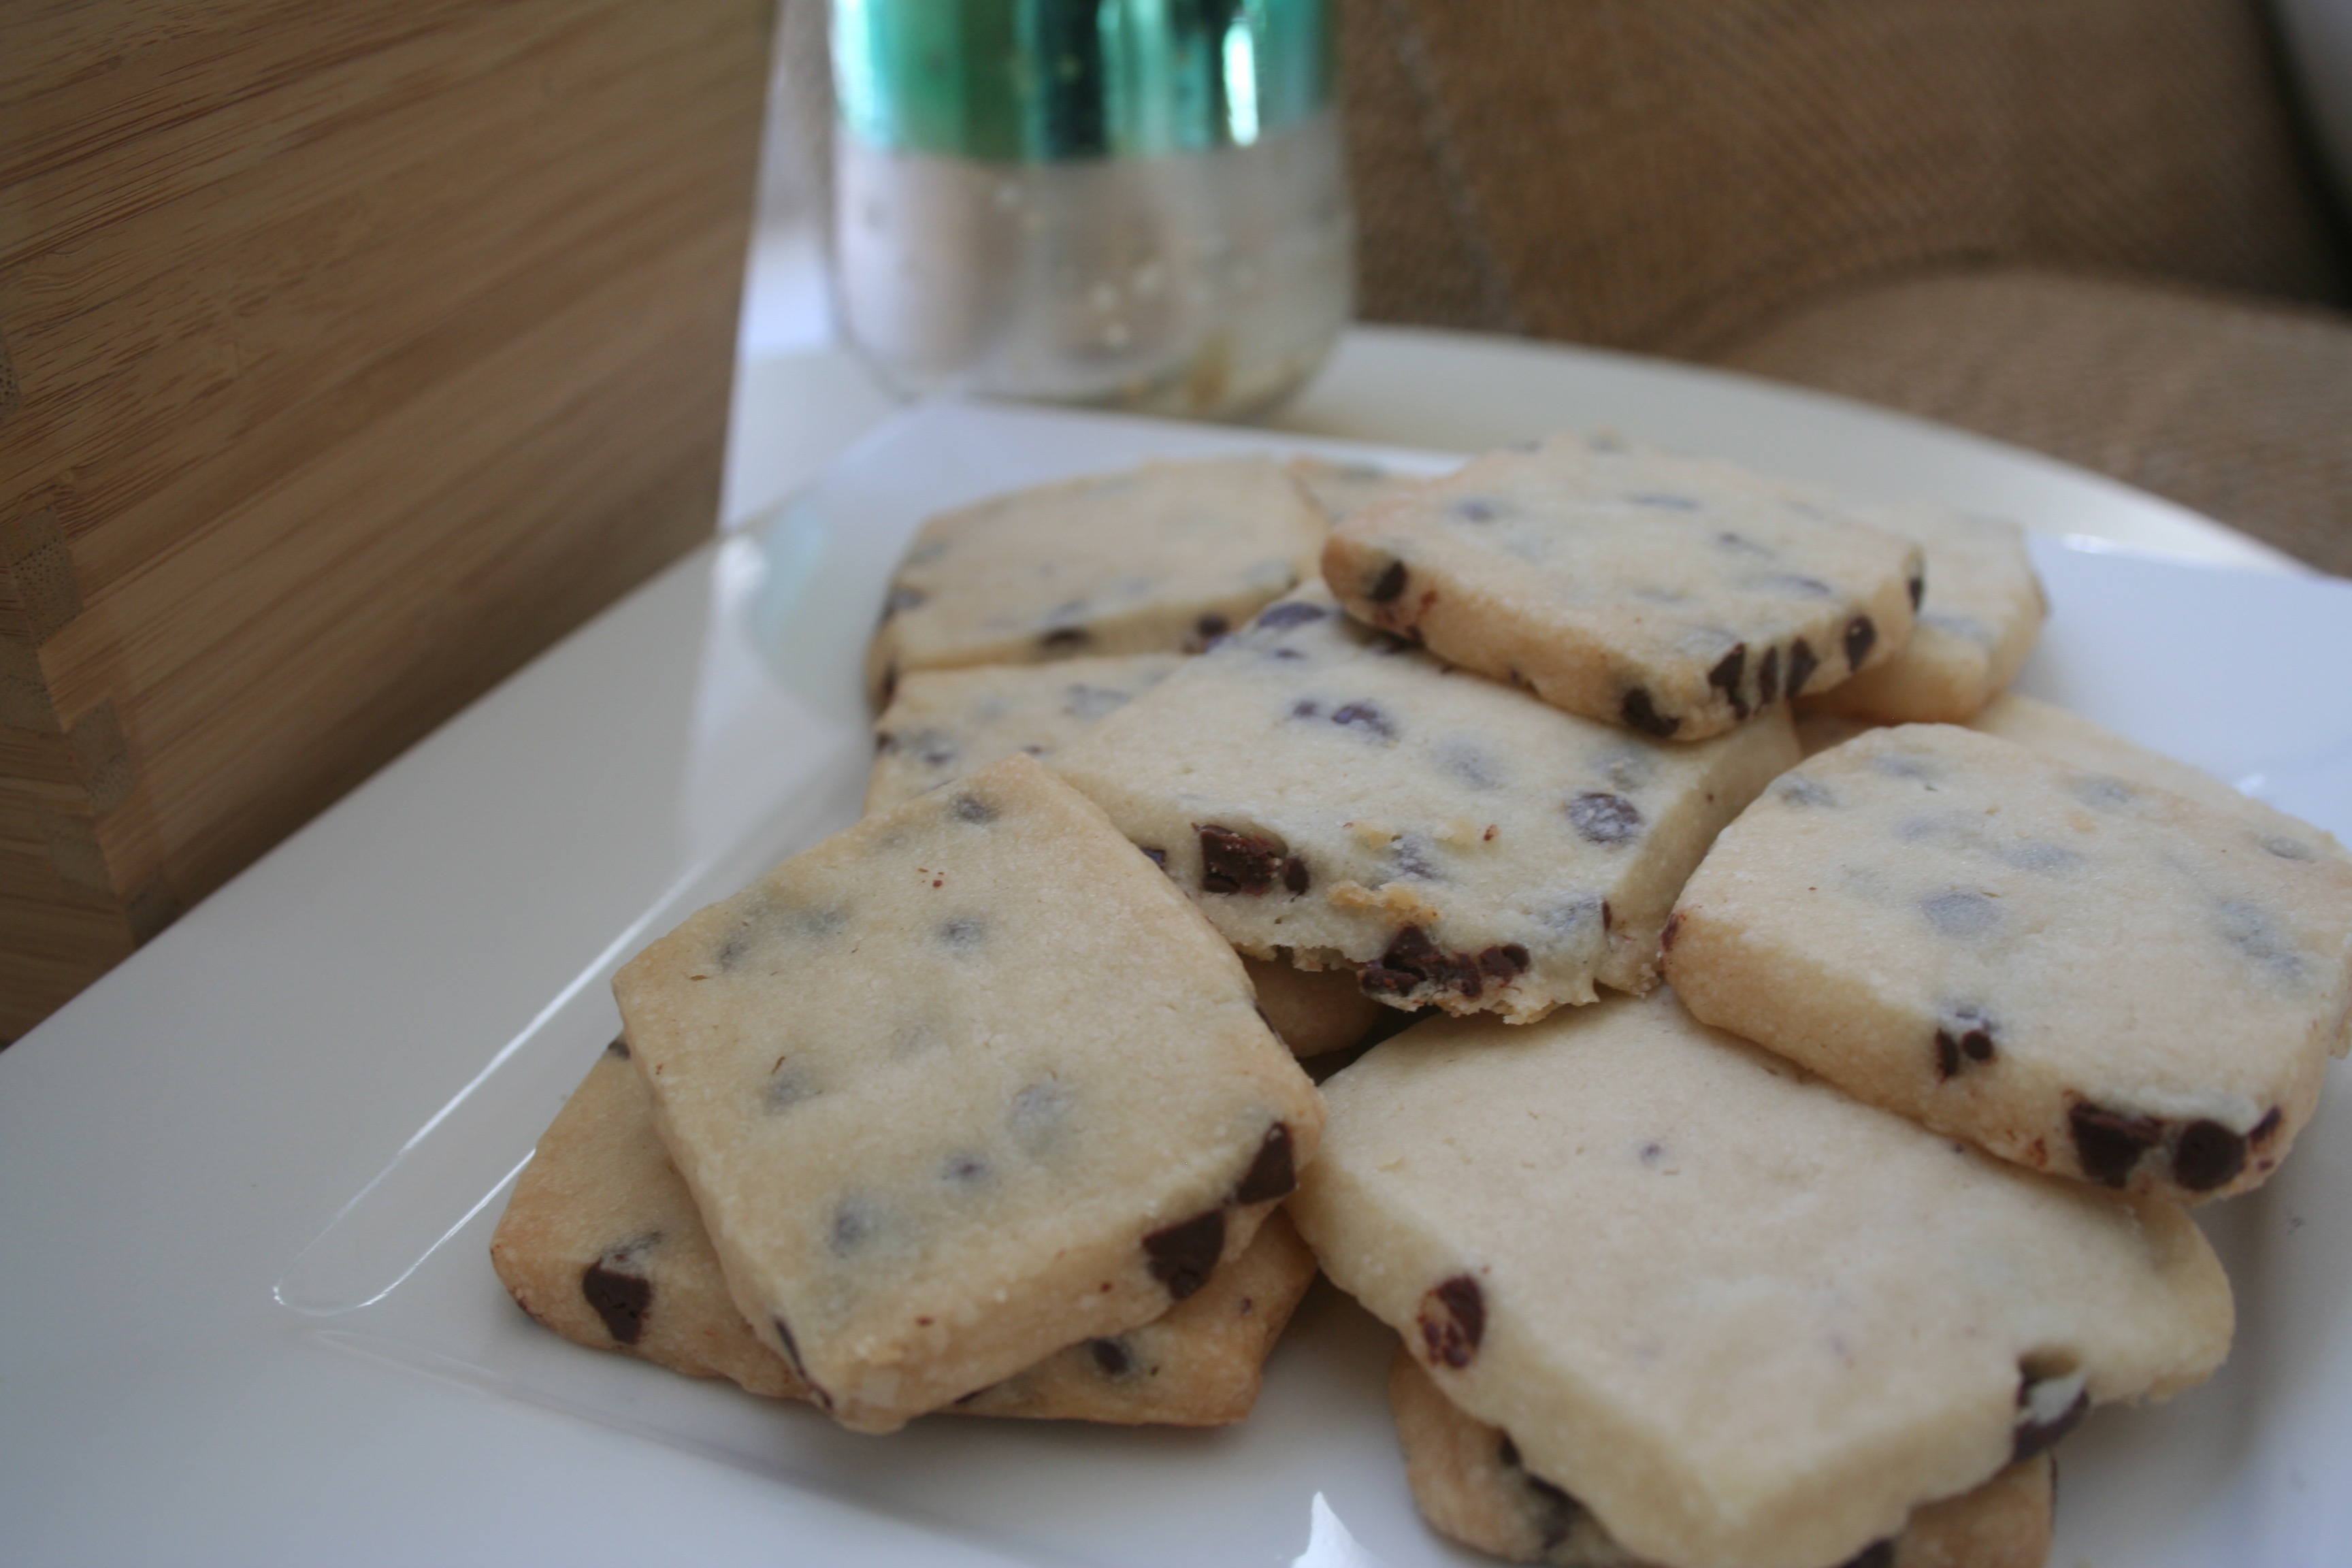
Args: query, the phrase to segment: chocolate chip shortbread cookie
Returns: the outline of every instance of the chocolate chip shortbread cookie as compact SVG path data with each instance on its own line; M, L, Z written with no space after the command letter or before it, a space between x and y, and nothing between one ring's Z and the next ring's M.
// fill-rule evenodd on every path
M1045 666L992 666L908 675L877 725L877 756L866 788L866 811L885 809L1010 754L1050 757L1182 662L1182 655L1139 655L1068 660ZM1295 1054L1304 1057L1346 1048L1364 1037L1381 1012L1345 973L1301 971L1284 960L1244 957L1261 1012Z
M727 1377L755 1394L805 1400L806 1385L780 1355L761 1343L735 1308L698 1212L653 1130L650 1095L617 1042L592 1069L540 1141L499 1225L490 1251L499 1276L526 1311L564 1337L591 1348L622 1352L691 1375ZM1234 1262L1160 1318L1118 1336L1083 1342L948 1407L948 1413L1129 1424L1220 1425L1244 1418L1255 1400L1265 1359L1317 1271L1312 1258L1286 1219L1277 1212Z
M1952 726L1909 726L1870 732L1814 758L1777 783L1721 837L1685 890L1666 935L1666 973L1693 1013L1801 1062L1862 1097L2038 1170L2192 1201L2255 1186L2276 1166L2316 1102L2326 1063L2352 1011L2352 867L2306 837L2273 831L2180 796L2071 768L1996 738Z
M867 812L888 808L1015 752L1044 758L1087 732L1094 722L1154 685L1183 660L1173 653L1075 658L1046 665L998 665L906 674L876 725L876 754L864 805Z
M923 525L892 583L868 659L869 689L878 707L887 702L898 677L910 670L1036 661L1075 656L1195 649L1312 575L1328 526L1321 509L1267 456L1198 462L1166 462L1018 491L931 519Z
M1352 616L1423 642L1451 662L1530 688L1549 702L1578 713L1686 742L1719 733L1780 701L1823 689L1890 660L1907 641L1923 587L1919 546L1859 521L1855 512L1727 464L1675 455L1610 437L1561 436L1533 448L1494 453L1394 500L1373 505L1335 528L1323 557L1323 576Z
M2034 647L2048 607L2019 526L2003 520L1922 506L1856 506L1853 514L1873 526L1919 544L1924 553L1925 590L1911 637L1895 658L1805 700L1808 705L1883 723L1967 721L2006 689Z
M1625 1551L1593 1514L1562 1489L1529 1471L1512 1436L1454 1408L1407 1346L1401 1346L1391 1369L1390 1394L1416 1507L1432 1527L1452 1539L1507 1560L1570 1568L1652 1568ZM2047 1451L2013 1463L1978 1488L1916 1509L1900 1531L1848 1561L1864 1568L2043 1568L2052 1535L2054 1466Z
M1290 1211L1332 1279L1402 1335L1455 1406L1513 1436L1527 1469L1570 1493L1633 1556L1689 1568L1811 1568L1844 1562L1898 1531L1918 1505L1968 1490L2050 1446L2094 1404L2168 1394L2207 1377L2225 1353L2233 1321L2228 1286L2211 1249L2183 1211L2021 1171L1852 1098L1757 1047L1697 1024L1664 992L1645 999L1613 999L1516 1030L1486 1020L1438 1019L1380 1046L1324 1084L1330 1120Z
M1716 832L1797 755L1783 711L1708 742L1674 746L1560 711L1514 689L1455 669L1341 616L1319 588L1281 602L1058 754L1053 763L1189 892L1236 948L1264 957L1286 948L1302 966L1357 968L1365 990L1395 1005L1497 1011L1518 1022L1593 996L1595 981L1634 991L1650 984L1665 911Z
M1258 1016L1241 963L1187 900L1079 795L1017 755L852 827L785 862L735 898L701 911L625 967L614 981L630 1045L656 1100L656 1124L711 1235L738 1308L845 1426L881 1432L1019 1371L1068 1343L1117 1335L1157 1317L1235 1258L1315 1150L1321 1110L1314 1088Z

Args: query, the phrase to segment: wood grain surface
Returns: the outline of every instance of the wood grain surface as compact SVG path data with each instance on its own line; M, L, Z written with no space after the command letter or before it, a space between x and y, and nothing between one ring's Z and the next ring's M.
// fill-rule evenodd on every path
M770 0L24 0L0 9L0 1041L16 1037L385 761L588 616L706 536L713 526L769 51Z

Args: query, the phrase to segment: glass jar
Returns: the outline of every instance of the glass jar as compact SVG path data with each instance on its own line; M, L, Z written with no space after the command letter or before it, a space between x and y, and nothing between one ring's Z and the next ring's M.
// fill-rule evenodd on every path
M1332 0L833 0L831 49L835 95L833 240L836 305L847 338L889 383L908 393L961 391L1215 418L1244 418L1271 407L1314 371L1351 311L1353 230L1335 103Z

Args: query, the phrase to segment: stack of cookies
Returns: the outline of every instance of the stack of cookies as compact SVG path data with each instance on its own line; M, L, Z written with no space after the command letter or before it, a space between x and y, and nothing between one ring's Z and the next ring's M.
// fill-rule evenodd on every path
M1931 509L1879 507L1602 435L1496 453L1426 484L1320 464L1171 464L1005 497L926 524L891 590L868 668L882 712L866 818L655 943L615 979L626 1032L541 1143L494 1247L517 1299L566 1336L816 1404L852 1428L884 1432L925 1411L1208 1424L1247 1413L1265 1353L1318 1267L1402 1336L1391 1386L1415 1500L1442 1533L1513 1560L1692 1568L2040 1563L2050 1538L2052 1447L2096 1403L2163 1397L2206 1378L2227 1352L2233 1311L2221 1268L2181 1205L2259 1184L2292 1145L2352 1017L2352 862L2328 837L2005 688L2032 647L2046 605L2013 526ZM1349 1062L1317 1090L1295 1058Z

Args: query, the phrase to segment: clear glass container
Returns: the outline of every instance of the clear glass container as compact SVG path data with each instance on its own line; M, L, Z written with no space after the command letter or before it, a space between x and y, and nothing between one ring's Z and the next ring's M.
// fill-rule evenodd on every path
M833 237L836 306L846 336L888 382L910 394L953 390L1216 418L1244 418L1270 407L1312 374L1351 311L1353 232L1333 89L1330 0L833 0L835 100Z

